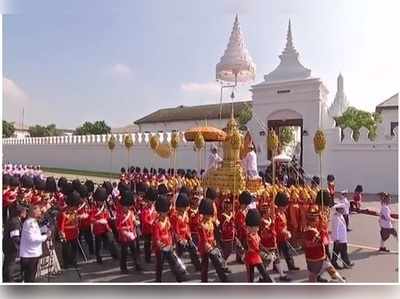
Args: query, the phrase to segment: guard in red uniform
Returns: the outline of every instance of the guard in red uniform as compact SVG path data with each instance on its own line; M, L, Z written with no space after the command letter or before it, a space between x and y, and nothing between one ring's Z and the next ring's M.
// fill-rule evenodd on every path
M225 261L224 267L226 272L231 271L227 267L226 262L231 254L233 253L235 246L236 235L235 222L233 211L233 206L231 198L227 197L223 199L222 206L223 210L220 217L221 241L221 249L223 257Z
M90 255L94 255L94 243L92 231L92 226L90 218L90 209L88 197L89 197L89 193L87 185L80 185L77 191L78 191L81 197L81 201L79 207L77 208L77 212L79 220L79 240L84 238L86 243L88 247L89 253Z
M201 282L208 282L208 264L210 259L220 279L223 282L227 282L228 280L227 276L224 270L224 266L225 262L219 249L216 245L214 234L214 223L213 218L215 213L214 208L213 201L205 197L201 202L199 208L199 213L203 216L199 228L199 250L201 258Z
M312 205L309 209L307 215L307 219L308 223L304 233L304 249L307 266L309 273L309 282L317 282L322 273L327 272L331 277L335 281L345 282L344 278L339 274L330 262L326 254L324 245L320 233L318 229L320 218L320 211L317 205Z
M112 257L115 259L119 259L119 253L116 246L114 239L113 233L109 223L110 217L109 211L107 210L106 203L107 197L108 197L106 189L102 187L98 187L94 193L95 205L91 210L90 217L91 221L93 225L93 231L95 238L95 251L97 263L102 264L102 258L100 254L100 251L102 244L107 244Z
M247 269L248 282L254 282L254 270L256 267L261 277L260 282L273 282L272 278L269 275L266 270L260 255L260 237L258 234L258 229L261 222L261 216L257 209L251 209L247 212L245 221L247 226L246 241L246 248L244 261Z
M287 219L286 212L288 204L288 198L287 194L282 192L278 192L275 198L275 203L277 207L275 222L275 231L276 229L278 247L280 252L284 257L286 261L288 269L294 271L300 270L295 265L294 260L291 251L291 246L289 243L289 239L291 238L291 234L288 229L287 224Z
M201 220L201 216L199 212L199 206L202 196L202 190L195 190L194 193L190 199L190 205L188 210L189 222L190 229L191 235L192 240L196 247L198 247L199 243L199 227Z
M330 174L327 177L327 187L331 200L334 200L335 195L336 191L335 184L335 179L334 175Z
M162 274L164 261L167 260L171 270L174 274L177 282L181 282L187 280L187 272L182 261L178 258L173 250L172 233L171 234L172 228L168 215L170 208L170 202L166 195L159 195L155 204L155 208L159 215L153 225L153 235L152 233L153 241L153 247L156 257L156 282L162 282Z
M245 220L248 209L248 205L252 202L252 198L251 194L247 191L243 191L239 196L239 204L240 204L239 208L236 212L235 217L235 227L237 236L236 239L236 262L243 263L242 258L244 251L244 247L247 233Z
M266 203L262 203L259 207L261 215L261 220L259 230L258 232L261 240L260 241L261 255L265 268L268 269L269 265L273 264L274 269L278 270L279 276L279 280L283 282L288 282L292 280L286 275L285 275L281 266L280 259L279 251L277 245L276 229L273 220L273 214L268 210L268 206Z
M182 256L184 251L188 251L190 255L191 261L197 271L200 271L200 261L198 252L197 248L193 242L191 236L188 213L189 199L186 193L180 193L177 198L175 203L176 211L176 219L173 225L173 229L175 238L177 255L180 257Z
M4 175L3 176L3 205L2 203L3 211L3 223L7 223L10 215L13 208L14 207L16 208L18 190L19 182L18 178L7 174L6 174Z
M156 218L157 214L154 207L154 203L157 198L157 193L155 189L150 188L145 191L144 199L145 203L141 210L140 214L141 226L141 230L144 242L144 254L146 263L151 263L151 244L152 236L153 224ZM140 184L136 185L139 186Z
M137 237L136 230L137 220L132 209L131 208L134 202L133 195L131 191L125 190L121 195L121 203L122 209L117 213L116 220L116 225L118 232L118 241L121 247L121 252L120 267L121 273L125 274L129 274L127 267L127 262L128 248L131 252L135 267L136 272L142 270L139 260L139 256L136 247Z
M62 247L63 265L64 269L71 267L76 267L77 263L78 241L79 232L77 211L76 210L79 204L80 200L80 196L78 192L73 191L67 195L66 202L67 206L66 210L62 211L59 216L58 221L58 228L62 242Z

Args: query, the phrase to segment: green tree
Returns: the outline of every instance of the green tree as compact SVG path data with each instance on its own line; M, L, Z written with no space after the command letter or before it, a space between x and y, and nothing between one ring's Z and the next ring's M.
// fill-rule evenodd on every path
M41 137L52 136L56 136L60 135L60 133L57 129L55 124L51 124L47 126L36 125L34 126L30 126L28 130L31 137Z
M2 136L3 138L7 138L12 137L15 131L14 123L12 122L8 122L4 120L3 119L2 126Z
M279 140L283 146L284 146L288 145L294 141L295 136L295 132L293 127L287 126L288 127L284 127L280 128L279 136Z
M95 121L94 123L88 122L84 122L80 127L76 128L75 132L73 133L76 135L93 135L104 134L108 134L111 132L111 128L106 124L104 120L102 121Z
M382 122L382 116L378 113L372 113L358 109L353 107L349 107L343 114L342 116L335 118L336 124L338 126L342 129L349 128L353 130L353 138L358 141L359 135L359 131L361 127L366 127L369 131L368 137L372 140L375 139L377 132L377 124Z
M238 123L240 131L241 130L245 130L246 128L246 124L251 120L252 116L252 108L248 105L246 105L238 114L236 118L236 119Z

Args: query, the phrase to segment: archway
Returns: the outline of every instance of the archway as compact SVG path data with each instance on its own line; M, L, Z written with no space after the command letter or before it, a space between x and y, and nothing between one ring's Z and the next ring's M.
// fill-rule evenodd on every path
M289 127L294 128L295 136L295 144L297 141L296 147L300 148L299 149L299 153L295 155L299 161L300 166L303 166L303 118L301 114L295 111L289 109L285 109L272 112L267 118L267 124L268 130L272 128L278 135L281 132L282 128ZM268 160L272 160L272 153L268 150L267 156Z

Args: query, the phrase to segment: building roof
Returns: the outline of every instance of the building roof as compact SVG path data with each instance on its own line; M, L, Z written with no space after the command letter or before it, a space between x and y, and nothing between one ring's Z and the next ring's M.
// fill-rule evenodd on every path
M209 104L211 105L187 106L182 105L174 108L170 108L160 109L146 116L135 121L137 125L149 123L168 122L178 121L199 120L204 120L219 119L220 109L220 104ZM224 119L229 118L231 114L231 103L222 103L222 109L221 118ZM251 101L243 101L239 102L234 102L234 106L235 118L241 110L247 106L245 105L251 105Z
M376 112L380 112L383 110L389 110L398 109L399 93L397 93L392 96L378 105L376 107Z
M123 127L121 127L111 128L111 133L119 134L122 133L130 133L139 131L138 126L134 124L130 124Z

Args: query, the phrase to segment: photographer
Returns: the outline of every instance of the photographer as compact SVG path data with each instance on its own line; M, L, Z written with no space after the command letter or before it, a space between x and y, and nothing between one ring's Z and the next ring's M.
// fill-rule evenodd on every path
M34 205L29 208L28 219L24 222L21 235L20 250L21 264L21 268L24 282L34 282L38 266L39 259L42 255L42 243L46 241L51 234L50 230L43 236L39 227L38 221L41 216L41 211L39 205Z
M15 277L17 271L20 274L16 260L17 259L20 245L20 240L22 225L27 215L27 206L22 205L18 205L16 209L17 214L9 220L6 224L3 237L3 251L4 255L3 270L3 282L12 282L18 280L19 278Z

